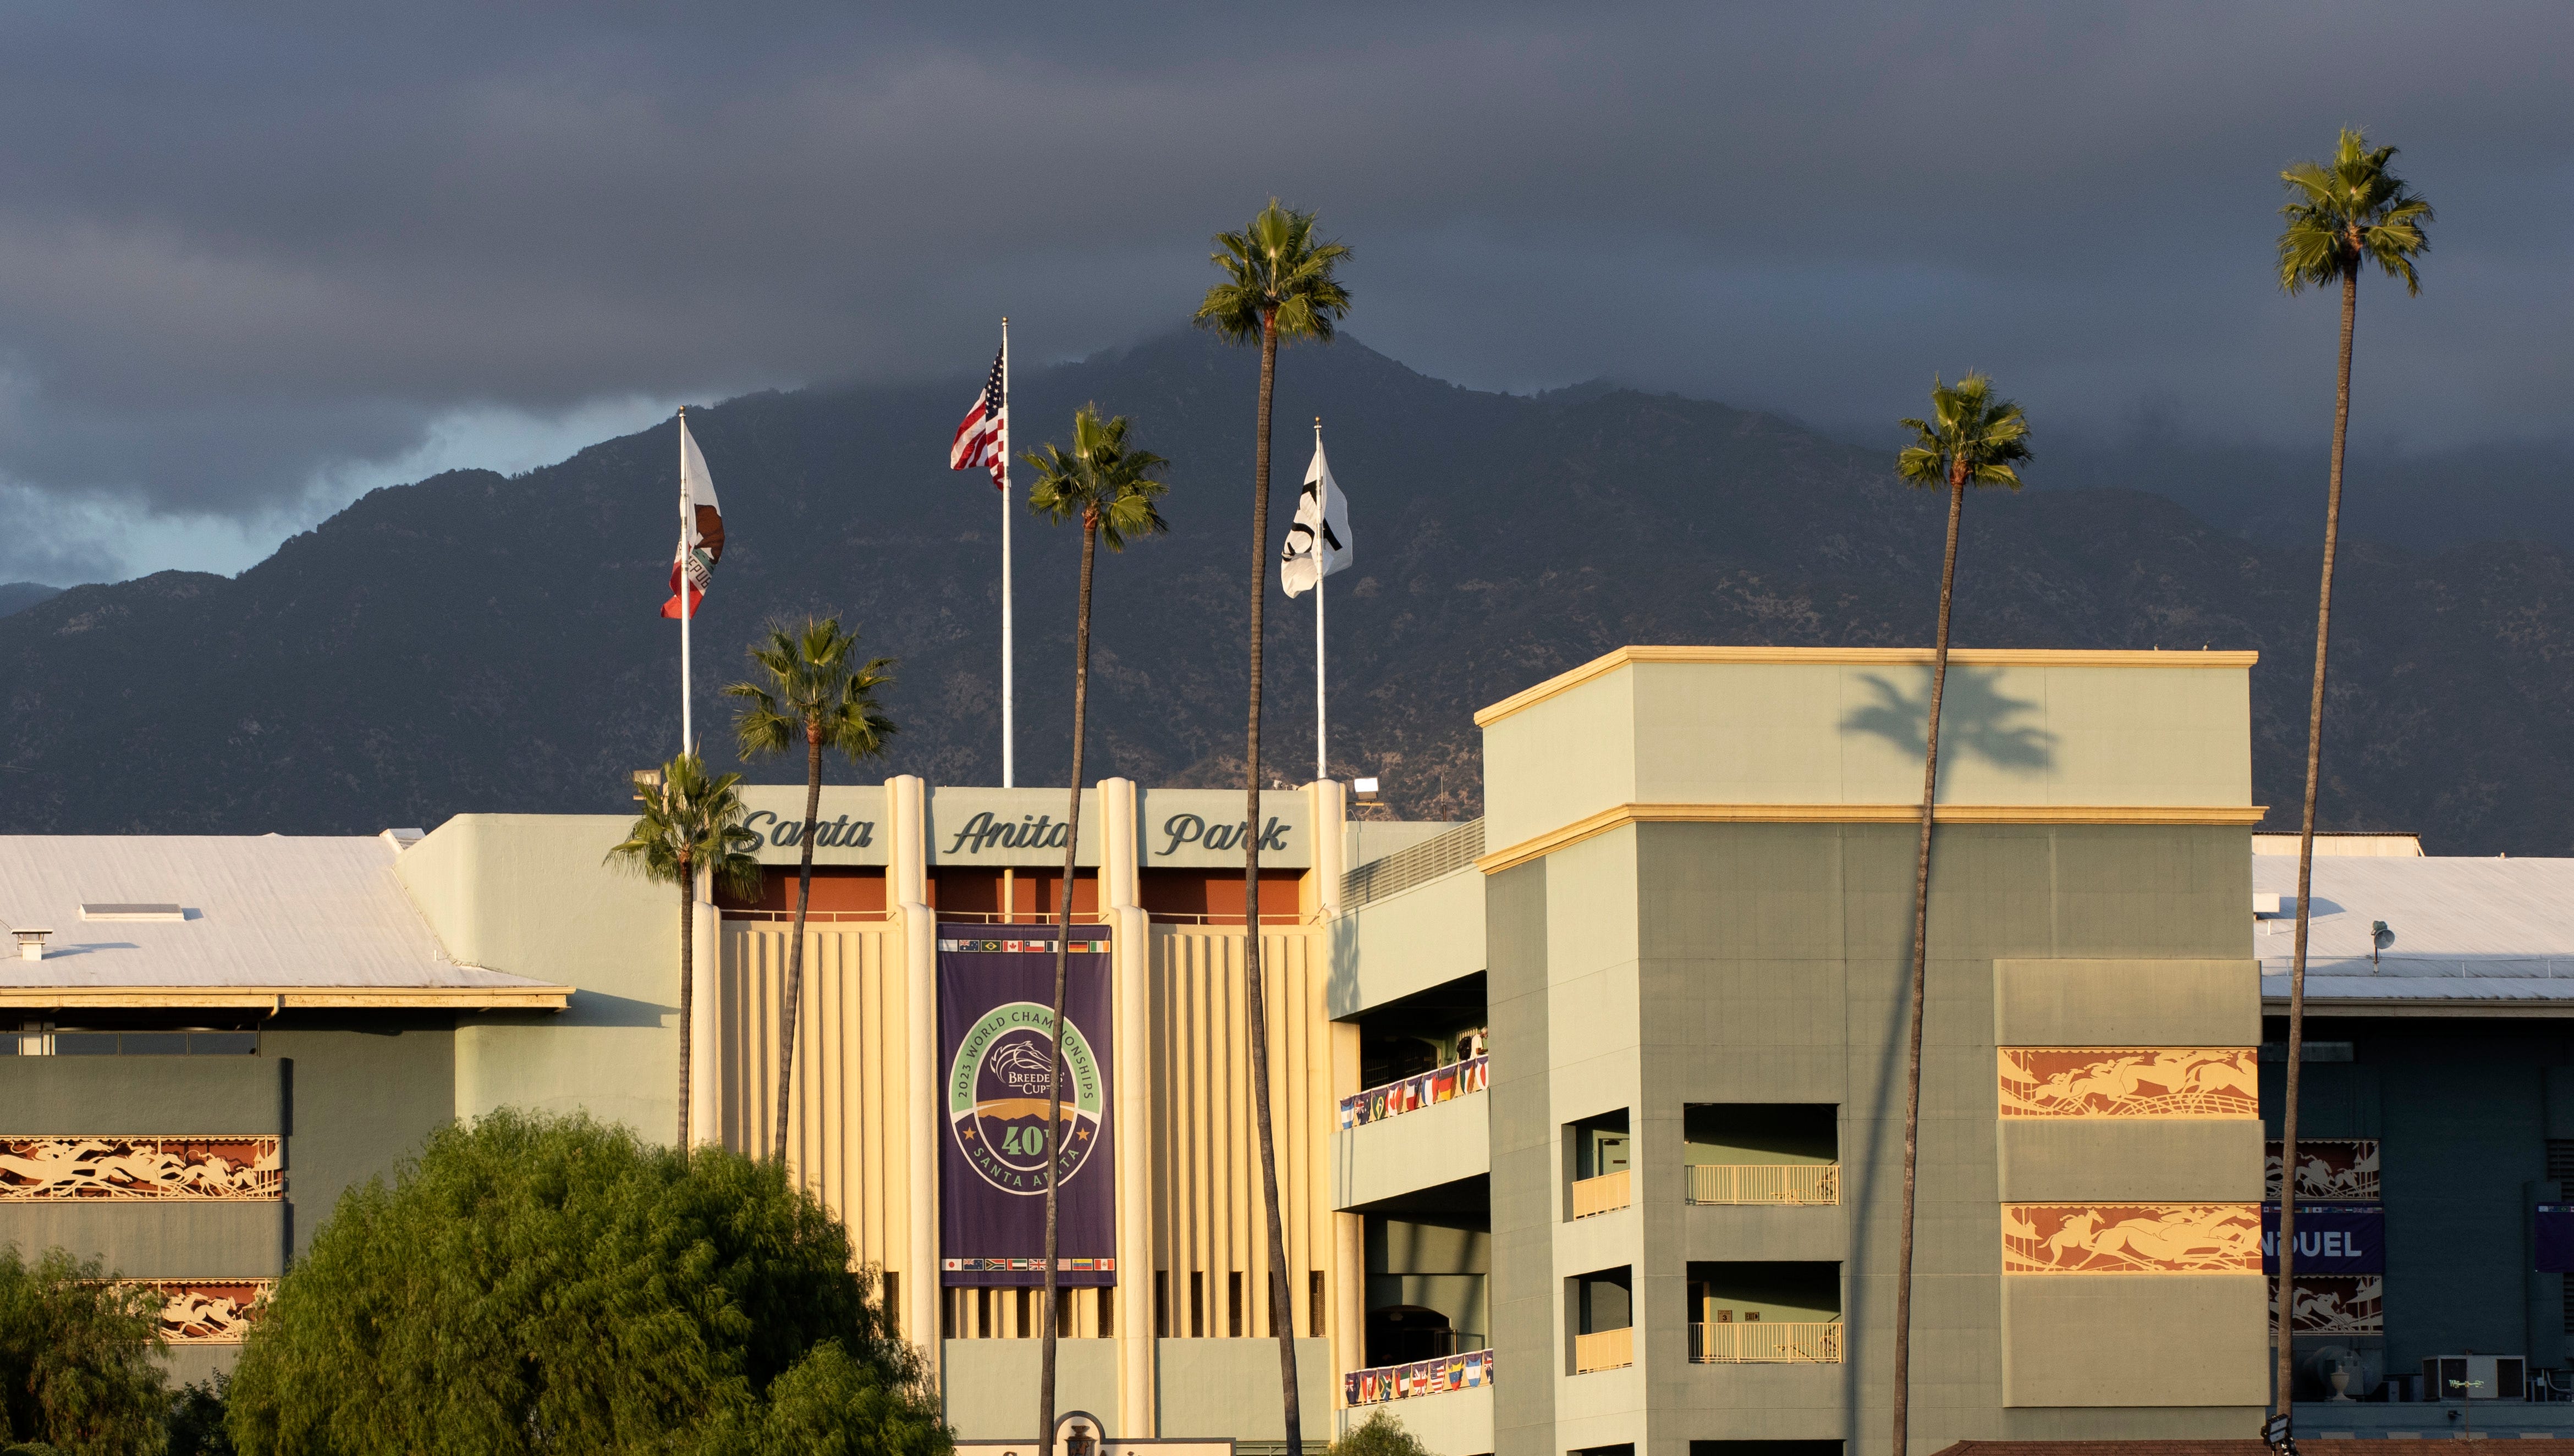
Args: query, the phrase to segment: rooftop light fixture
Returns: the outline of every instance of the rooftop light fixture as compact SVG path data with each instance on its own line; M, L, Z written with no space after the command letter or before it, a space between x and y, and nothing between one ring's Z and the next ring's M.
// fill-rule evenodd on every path
M633 771L632 778L634 789L634 798L639 802L645 800L649 792L660 789L663 782L663 771L657 768Z
M1373 777L1361 777L1353 780L1353 796L1356 802L1362 804L1373 804L1379 802L1380 796L1379 778Z

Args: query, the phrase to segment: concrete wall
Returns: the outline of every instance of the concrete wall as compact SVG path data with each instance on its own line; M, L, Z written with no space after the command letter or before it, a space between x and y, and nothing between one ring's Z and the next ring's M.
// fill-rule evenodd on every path
M1928 653L1794 649L1718 649L1706 661L1640 660L1566 675L1570 685L1485 721L1487 847L1499 852L1622 804L1783 805L1898 805L1918 801L1929 678ZM2236 806L2249 804L2248 654L2174 653L2070 654L2050 663L2020 653L1953 652L1942 712L1941 801L1948 804L2048 806Z
M506 1104L566 1112L582 1108L659 1139L674 1135L676 1119L677 891L606 865L605 858L632 822L621 816L475 815L451 818L395 861L397 874L450 955L460 962L577 987L566 1012L474 1015L460 1018L456 1036L455 1114L470 1117Z
M1042 1343L1036 1339L945 1340L940 1367L947 1418L959 1439L1032 1439L1036 1428ZM1120 1419L1117 1339L1059 1339L1056 1405L1057 1415L1082 1409L1102 1419L1108 1435L1124 1435L1128 1428ZM1273 1371L1276 1347L1270 1345Z
M1162 1339L1155 1341L1159 1433L1166 1438L1231 1436L1238 1440L1280 1441L1284 1437L1279 1349L1274 1339ZM1339 1392L1328 1340L1299 1338L1296 1343L1301 1416L1306 1440L1327 1440Z
M1352 1208L1487 1172L1491 1156L1489 1094L1472 1093L1333 1134L1331 1148L1332 1206L1337 1209Z
M1332 972L1329 1013L1333 1018L1350 1018L1378 1006L1485 970L1484 877L1469 867L1370 904L1340 919L1331 929Z

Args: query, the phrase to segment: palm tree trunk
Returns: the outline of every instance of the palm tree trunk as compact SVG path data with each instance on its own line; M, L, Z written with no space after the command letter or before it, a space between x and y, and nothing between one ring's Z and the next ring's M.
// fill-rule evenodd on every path
M1279 1342L1282 1385L1282 1417L1286 1456L1302 1456L1301 1411L1270 1092L1270 1067L1262 955L1259 867L1262 826L1260 794L1263 623L1269 551L1266 530L1269 498L1271 423L1277 344L1274 315L1264 316L1255 458L1253 554L1250 589L1250 678L1245 811L1246 1001L1254 1107L1257 1126L1268 1242L1270 1323Z
M2296 1144L2314 827L2318 794L2321 733L2326 684L2329 621L2346 442L2354 333L2357 267L2355 262L2344 271L2335 419L2329 470L2302 814L2283 1096L2280 1210L2278 1218L2273 1413L2288 1413L2292 1405L2292 1328Z
M691 1078L693 996L693 918L694 886L691 866L684 860L680 863L679 888L678 1101L677 1142L684 1156L690 1147Z
M1920 822L1910 993L1910 1015L1902 1198L1892 1390L1892 1453L1905 1456L1909 1448L1909 1380L1919 1132L1927 969L1927 915L1939 731L1964 483L1963 470L1953 465L1934 644L1933 669L1926 728L1926 767Z
M808 742L808 783L800 852L798 890L781 1013L779 1078L777 1087L774 1125L774 1160L783 1165L788 1144L788 1119L793 1073L813 850L816 832L821 771L821 743L818 723L808 721L805 729Z
M1062 1055L1082 779L1092 587L1097 529L1095 511L1085 513L1076 628L1076 664L1070 789L1052 1007L1050 1105L1047 1135L1048 1172L1045 1205L1043 1299L1038 1440L1040 1456L1052 1456L1055 1418L1058 1330L1056 1321L1060 1182L1062 1167Z

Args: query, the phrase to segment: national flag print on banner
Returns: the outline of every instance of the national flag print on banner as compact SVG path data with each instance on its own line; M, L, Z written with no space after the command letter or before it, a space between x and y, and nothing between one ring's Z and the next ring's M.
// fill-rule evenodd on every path
M951 446L950 468L959 470L987 466L996 488L1006 488L1006 463L1003 446L1007 415L1003 356L997 352L983 391L957 428Z
M1333 478L1318 433L1315 452L1307 471L1294 522L1289 531L1282 556L1281 581L1287 595L1294 597L1315 586L1321 577L1345 568L1352 557L1352 541L1345 498Z
M703 456L689 434L684 415L679 420L682 473L679 536L670 575L670 597L659 610L662 617L675 619L684 615L680 594L684 585L687 592L684 614L693 618L701 602L713 567L724 550L724 529L717 500Z

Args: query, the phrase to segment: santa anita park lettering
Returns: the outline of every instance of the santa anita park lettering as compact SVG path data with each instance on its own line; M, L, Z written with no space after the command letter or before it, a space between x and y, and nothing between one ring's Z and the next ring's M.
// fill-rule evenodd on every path
M1059 788L1001 789L958 787L928 790L921 839L929 863L1038 868L1061 865L1069 830L1067 792ZM1142 867L1240 869L1251 830L1241 793L1228 790L1148 790L1134 791L1135 858ZM814 864L825 866L889 865L890 815L881 786L824 787L815 819ZM744 826L760 838L755 856L766 864L794 864L799 858L805 794L799 785L749 785L740 791L747 810ZM1263 866L1276 869L1312 869L1312 800L1301 791L1264 792L1257 834ZM1096 868L1102 857L1103 817L1096 789L1083 791L1077 864Z

